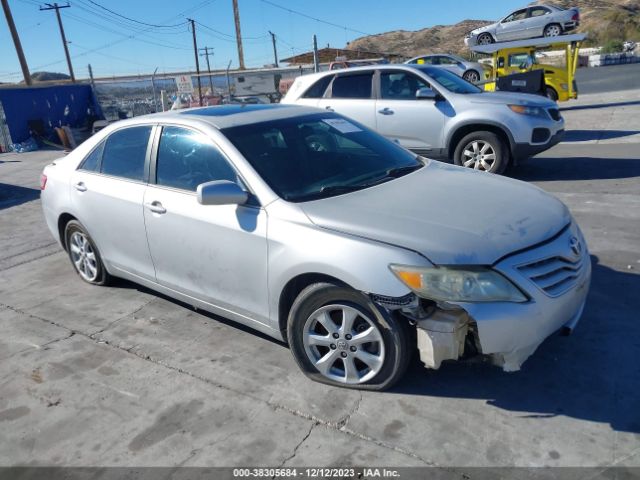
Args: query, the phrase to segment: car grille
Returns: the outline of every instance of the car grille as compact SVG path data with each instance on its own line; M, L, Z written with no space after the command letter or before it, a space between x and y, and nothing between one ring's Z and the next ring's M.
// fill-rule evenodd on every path
M586 259L582 256L577 259L570 259L560 256L556 256L541 260L518 266L519 271L528 278L547 294L554 297L562 294L574 287L582 272Z
M548 110L549 114L553 120L558 121L560 121L562 117L559 111L559 109L555 108L549 108Z

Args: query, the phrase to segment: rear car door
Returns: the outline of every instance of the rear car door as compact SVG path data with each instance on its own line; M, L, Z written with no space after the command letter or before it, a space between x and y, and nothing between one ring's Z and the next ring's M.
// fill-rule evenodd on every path
M155 280L155 274L147 244L142 207L148 172L152 126L145 125L127 127L114 131L89 154L72 175L70 196L74 211L80 221L86 228L98 247L105 262L113 269L118 269L151 280Z
M539 37L543 35L544 28L549 20L549 16L552 12L549 8L542 6L529 7L529 17L526 21L527 33L527 38Z
M199 184L215 180L228 180L243 184L231 163L208 135L196 130L180 126L165 125L157 137L155 161L152 165L149 185L144 197L144 216L149 247L156 270L157 282L176 291L209 303L225 311L233 312L249 318L268 318L267 273L266 213L255 201L245 205L202 205L197 201L196 189Z
M375 104L375 100L373 94L373 79L374 73L372 70L366 71L359 70L354 72L346 71L343 73L336 74L323 98L319 100L318 107L344 115L357 121L372 129L376 129Z
M442 144L442 137L445 118L439 107L442 100L416 99L416 91L421 88L430 88L428 81L411 72L400 70L385 70L379 71L379 97L376 101L376 130L388 138L398 142L405 147L427 155L440 148Z

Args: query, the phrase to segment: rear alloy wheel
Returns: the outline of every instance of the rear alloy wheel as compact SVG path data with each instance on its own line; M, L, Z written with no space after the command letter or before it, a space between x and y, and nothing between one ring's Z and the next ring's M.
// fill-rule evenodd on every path
M454 164L476 170L499 174L505 170L508 162L508 155L506 147L498 136L492 132L484 131L469 134L459 141L454 154Z
M550 24L545 27L545 28L543 32L544 37L556 37L561 35L562 33L562 29L560 25L558 24Z
M65 229L65 245L70 259L76 271L81 278L88 283L95 285L105 285L110 281L110 277L103 264L98 250L93 241L82 225L77 220L72 220L67 225Z
M480 34L477 40L478 45L488 45L494 43L494 40L491 34L487 33Z
M480 80L480 76L478 72L475 70L467 70L463 75L463 79L471 83L476 83Z
M289 314L287 336L292 353L297 364L309 378L330 385L361 389L382 390L389 388L402 376L407 367L411 352L408 345L408 327L375 305L367 296L350 288L324 283L317 283L304 289L294 303Z

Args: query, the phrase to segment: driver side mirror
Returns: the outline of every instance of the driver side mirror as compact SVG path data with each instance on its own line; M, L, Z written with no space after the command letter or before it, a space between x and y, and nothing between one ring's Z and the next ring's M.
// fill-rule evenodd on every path
M200 204L205 205L230 205L234 204L239 205L246 203L249 197L248 193L237 184L231 181L225 180L213 181L200 184L197 188L197 199Z
M437 98L437 94L433 89L425 87L421 88L419 88L416 92L416 99L427 99L434 100Z

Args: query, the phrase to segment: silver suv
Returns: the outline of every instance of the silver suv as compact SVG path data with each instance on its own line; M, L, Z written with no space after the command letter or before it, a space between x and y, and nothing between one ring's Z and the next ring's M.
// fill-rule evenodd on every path
M486 92L448 71L431 66L415 65L378 65L333 72L326 72L302 76L296 80L282 102L317 107L343 114L375 130L416 153L436 159L452 159L455 164L501 174L511 161L515 163L545 150L559 142L564 132L564 121L555 103L540 96L507 92Z

